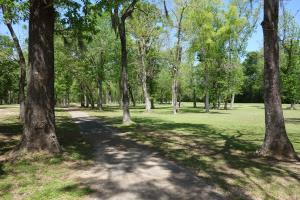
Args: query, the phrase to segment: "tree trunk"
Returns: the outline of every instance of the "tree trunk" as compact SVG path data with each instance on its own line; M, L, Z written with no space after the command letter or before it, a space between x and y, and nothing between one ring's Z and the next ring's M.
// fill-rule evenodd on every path
M228 101L229 100L225 99L224 106L224 110L228 110Z
M18 39L12 26L11 22L8 20L5 21L7 27L8 27L10 34L14 42L14 45L16 49L18 54L19 60L18 60L20 68L19 83L19 95L20 113L20 119L22 123L24 123L25 115L25 95L26 69L26 63L25 58ZM3 13L5 13L5 10L3 6L2 9Z
M98 109L101 111L103 111L103 88L102 79L100 78L98 78Z
M147 75L145 63L145 43L143 39L142 38L140 42L139 40L139 49L141 65L141 79L143 92L145 104L145 108L147 112L150 112L151 110L151 106L150 97L148 92L147 83Z
M154 100L152 97L150 101L151 103L151 109L155 109Z
M128 85L128 87L130 98L132 102L133 107L137 106L136 105L136 102L133 94L132 89L130 85Z
M265 109L265 127L266 125L264 143L258 153L263 156L269 156L281 159L293 159L298 158L291 143L288 138L286 131L282 108L280 93L279 78L279 56L278 33L278 20L279 0L264 0L264 19L262 24L264 39L264 81L265 91L264 95Z
M129 97L128 84L128 80L127 67L128 69L127 62L127 51L126 36L125 23L125 19L122 18L118 28L121 45L121 85L122 97L123 117L123 122L124 124L131 123L131 118L129 108Z
M18 147L21 149L34 152L39 151L46 151L52 153L57 153L61 151L61 149L56 136L55 127L54 100L54 42L53 38L54 34L54 13L53 0L46 0L42 1L38 0L30 0L30 7L29 30L29 64L30 68L29 74L28 95L25 116L24 130L21 141Z
M291 111L292 110L296 110L295 103L293 101L290 106Z
M89 107L89 103L86 93L84 96L84 104L87 109Z
M209 77L207 63L205 63L205 85L206 89L205 98L205 108L206 112L209 112L209 108L210 110L209 105L209 83L208 81Z
M197 90L193 89L193 107L196 108L197 107L196 96L196 91Z
M210 109L209 100L209 92L207 91L205 95L205 111L208 113Z
M233 109L235 100L235 93L232 93L231 100L230 109Z
M177 78L173 78L172 87L172 102L173 110L173 114L176 114L177 112Z

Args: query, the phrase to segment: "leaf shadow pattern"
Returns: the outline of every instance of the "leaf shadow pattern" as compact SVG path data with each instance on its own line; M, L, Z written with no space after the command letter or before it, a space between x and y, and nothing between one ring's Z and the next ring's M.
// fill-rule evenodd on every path
M233 199L239 198L246 199L251 199L249 195L252 189L262 197L272 199L290 199L291 196L296 195L296 199L300 198L297 194L300 184L299 167L299 163L283 163L278 161L259 158L254 154L259 146L261 136L256 132L252 132L248 130L236 130L236 133L226 133L226 130L218 130L205 124L177 123L170 121L159 120L152 118L143 117L133 119L137 123L130 126L121 126L118 130L123 133L126 133L126 138L134 141L140 144L146 144L148 148L154 149L154 151L158 151L160 155L185 166L191 169L202 179L214 187L223 189L227 194L226 198ZM290 191L291 185L295 184L296 191L288 196L278 197L277 191L269 191L269 188L264 186L274 182L276 187L281 187L281 191ZM117 117L110 118L106 117L99 117L103 122L114 124L121 124L121 118ZM284 184L285 179L291 181L290 184Z

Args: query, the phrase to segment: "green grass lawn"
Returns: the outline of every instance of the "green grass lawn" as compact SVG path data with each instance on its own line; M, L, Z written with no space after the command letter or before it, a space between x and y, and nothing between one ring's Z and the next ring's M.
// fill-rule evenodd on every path
M190 168L201 177L212 183L233 199L271 199L300 199L300 166L294 163L286 163L257 158L254 153L261 146L264 136L264 113L263 104L236 104L234 110L213 110L209 113L204 113L202 108L192 108L192 103L183 103L183 106L177 115L173 115L170 105L157 105L157 108L150 113L145 113L143 107L139 106L131 109L132 118L135 124L128 126L121 126L122 112L116 107L109 107L103 112L89 111L90 115L96 116L105 121L112 124L123 132L125 132L127 137L157 150L164 156L181 164ZM298 153L300 152L300 110L292 110L284 109L288 135ZM283 105L285 109L289 105Z
M72 122L67 113L59 108L56 113L57 131L58 138L64 149L64 153L61 155L50 156L48 155L38 154L18 160L14 162L5 162L1 159L0 166L0 199L33 199L37 200L44 199L79 199L91 192L91 190L83 186L71 177L76 167L83 165L87 165L91 163L91 148L83 139L79 132L77 125ZM18 109L14 106L0 106L0 109L6 109L10 114L5 116L1 115L0 118L0 157L3 159L6 153L12 149L19 142L21 131L21 126L14 110Z
M255 152L262 143L264 136L264 110L262 104L236 104L234 110L213 110L209 113L204 113L202 108L192 108L192 103L184 103L178 115L173 115L170 105L157 105L157 108L150 113L145 113L142 105L131 109L132 118L135 123L129 126L122 126L122 113L117 106L105 107L105 112L99 112L95 110L85 109L91 116L96 116L124 132L124 137L138 142L156 150L163 156L189 168L200 177L213 185L231 199L261 199L296 200L300 199L300 164L279 162L255 157ZM42 155L37 155L19 160L13 163L0 161L0 199L82 199L92 191L81 184L72 177L72 173L76 173L76 167L92 164L91 147L79 133L77 125L73 123L65 109L56 109L57 133L59 141L64 149L64 153L53 157ZM0 159L17 144L20 138L21 128L17 118L17 106L0 106L0 111L6 115L0 115ZM298 110L292 110L284 109L288 134L297 152L300 153L300 106ZM284 104L284 108L289 106Z

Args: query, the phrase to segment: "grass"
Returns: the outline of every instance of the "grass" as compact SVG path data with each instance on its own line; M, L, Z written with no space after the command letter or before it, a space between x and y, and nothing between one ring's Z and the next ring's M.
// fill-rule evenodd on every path
M145 113L142 105L131 109L132 118L135 123L128 126L122 126L122 113L117 106L106 107L104 112L86 109L90 115L96 116L124 132L126 137L156 150L163 156L189 168L205 181L209 182L230 199L257 199L296 200L300 199L300 166L295 163L287 163L258 158L254 154L262 143L264 136L264 110L262 104L236 104L234 110L214 110L210 113L204 113L202 108L192 108L192 104L183 102L183 106L177 115L172 115L171 105L157 105L157 108L150 113ZM17 161L13 163L0 161L0 199L81 199L93 191L71 177L76 171L77 167L89 165L93 162L91 147L79 133L77 125L73 123L64 109L56 109L57 133L59 141L64 149L63 155L49 156L37 154ZM0 106L0 113L6 113L0 116L0 158L17 144L20 138L21 128L16 115L17 111L16 106ZM284 109L287 129L289 137L298 153L300 152L300 107L296 110Z
M121 125L121 120L122 112L116 107L110 107L104 112L89 111L90 115L96 116L108 123L112 124L123 132L127 133L127 137L131 139L155 149L168 159L173 160L191 169L201 177L210 182L233 199L300 199L300 169L299 164L278 162L270 160L255 157L255 151L261 146L264 136L264 110L262 104L236 104L234 110L214 110L210 113L204 113L202 108L192 108L190 103L183 103L183 107L177 115L173 115L170 106L166 105L161 105L150 113L145 113L141 106L131 109L132 118L135 123L129 126L125 126ZM292 110L284 109L287 129L289 137L293 144L296 151L300 153L300 110Z
M60 155L56 155L52 156L43 154L36 154L28 156L26 158L18 160L14 162L0 162L0 199L31 199L35 200L46 199L80 199L93 191L77 182L72 176L77 167L83 165L87 165L91 163L91 147L85 141L80 134L77 125L73 123L65 110L58 109L56 113L57 131L57 135L60 143L64 149L64 153ZM8 115L10 116L0 118L0 155L3 159L5 153L11 150L18 142L20 138L21 126L16 115ZM16 109L12 106L3 108L3 105L0 109Z

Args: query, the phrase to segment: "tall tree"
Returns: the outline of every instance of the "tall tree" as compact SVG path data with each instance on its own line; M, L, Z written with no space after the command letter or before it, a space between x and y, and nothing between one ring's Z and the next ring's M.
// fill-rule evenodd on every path
M24 123L25 115L25 95L26 75L26 63L23 51L20 44L19 40L16 34L12 25L14 17L15 18L17 18L17 12L21 12L16 7L6 6L4 5L5 1L2 5L1 3L2 12L4 17L4 22L6 25L9 31L14 43L15 48L17 51L18 57L19 57L18 61L20 70L19 79L19 94L20 114L20 119L22 123ZM7 2L6 1L6 5L12 5Z
M56 153L61 151L61 149L56 136L55 127L54 102L54 19L55 21L54 12L53 0L46 0L42 1L38 0L30 0L29 33L29 71L28 96L26 104L25 119L24 130L21 141L18 147L23 150L35 152L36 151L46 151L52 153Z
M263 156L269 156L282 159L293 159L298 158L291 143L288 138L286 131L282 108L280 93L279 78L279 54L278 31L278 22L279 4L279 0L264 0L264 18L262 24L264 39L264 57L265 61L264 68L264 80L265 92L264 96L265 106L265 135L264 142L260 150L259 149L259 154Z
M155 5L148 3L142 3L138 5L139 9L134 13L133 17L130 21L129 26L130 24L131 33L138 47L138 52L140 63L140 76L144 98L146 111L149 112L151 111L151 100L147 83L147 77L149 77L150 66L148 64L149 61L147 59L152 51L150 51L155 42L159 38L161 31L160 23L161 21L161 15L159 9Z
M121 78L120 76L121 82L122 101L123 115L123 122L124 124L131 123L131 118L129 108L129 97L128 76L127 48L126 29L126 19L131 16L135 8L136 3L137 4L138 0L132 0L127 4L126 2L118 1L114 1L110 4L112 4L111 8L112 24L118 35L121 43Z

